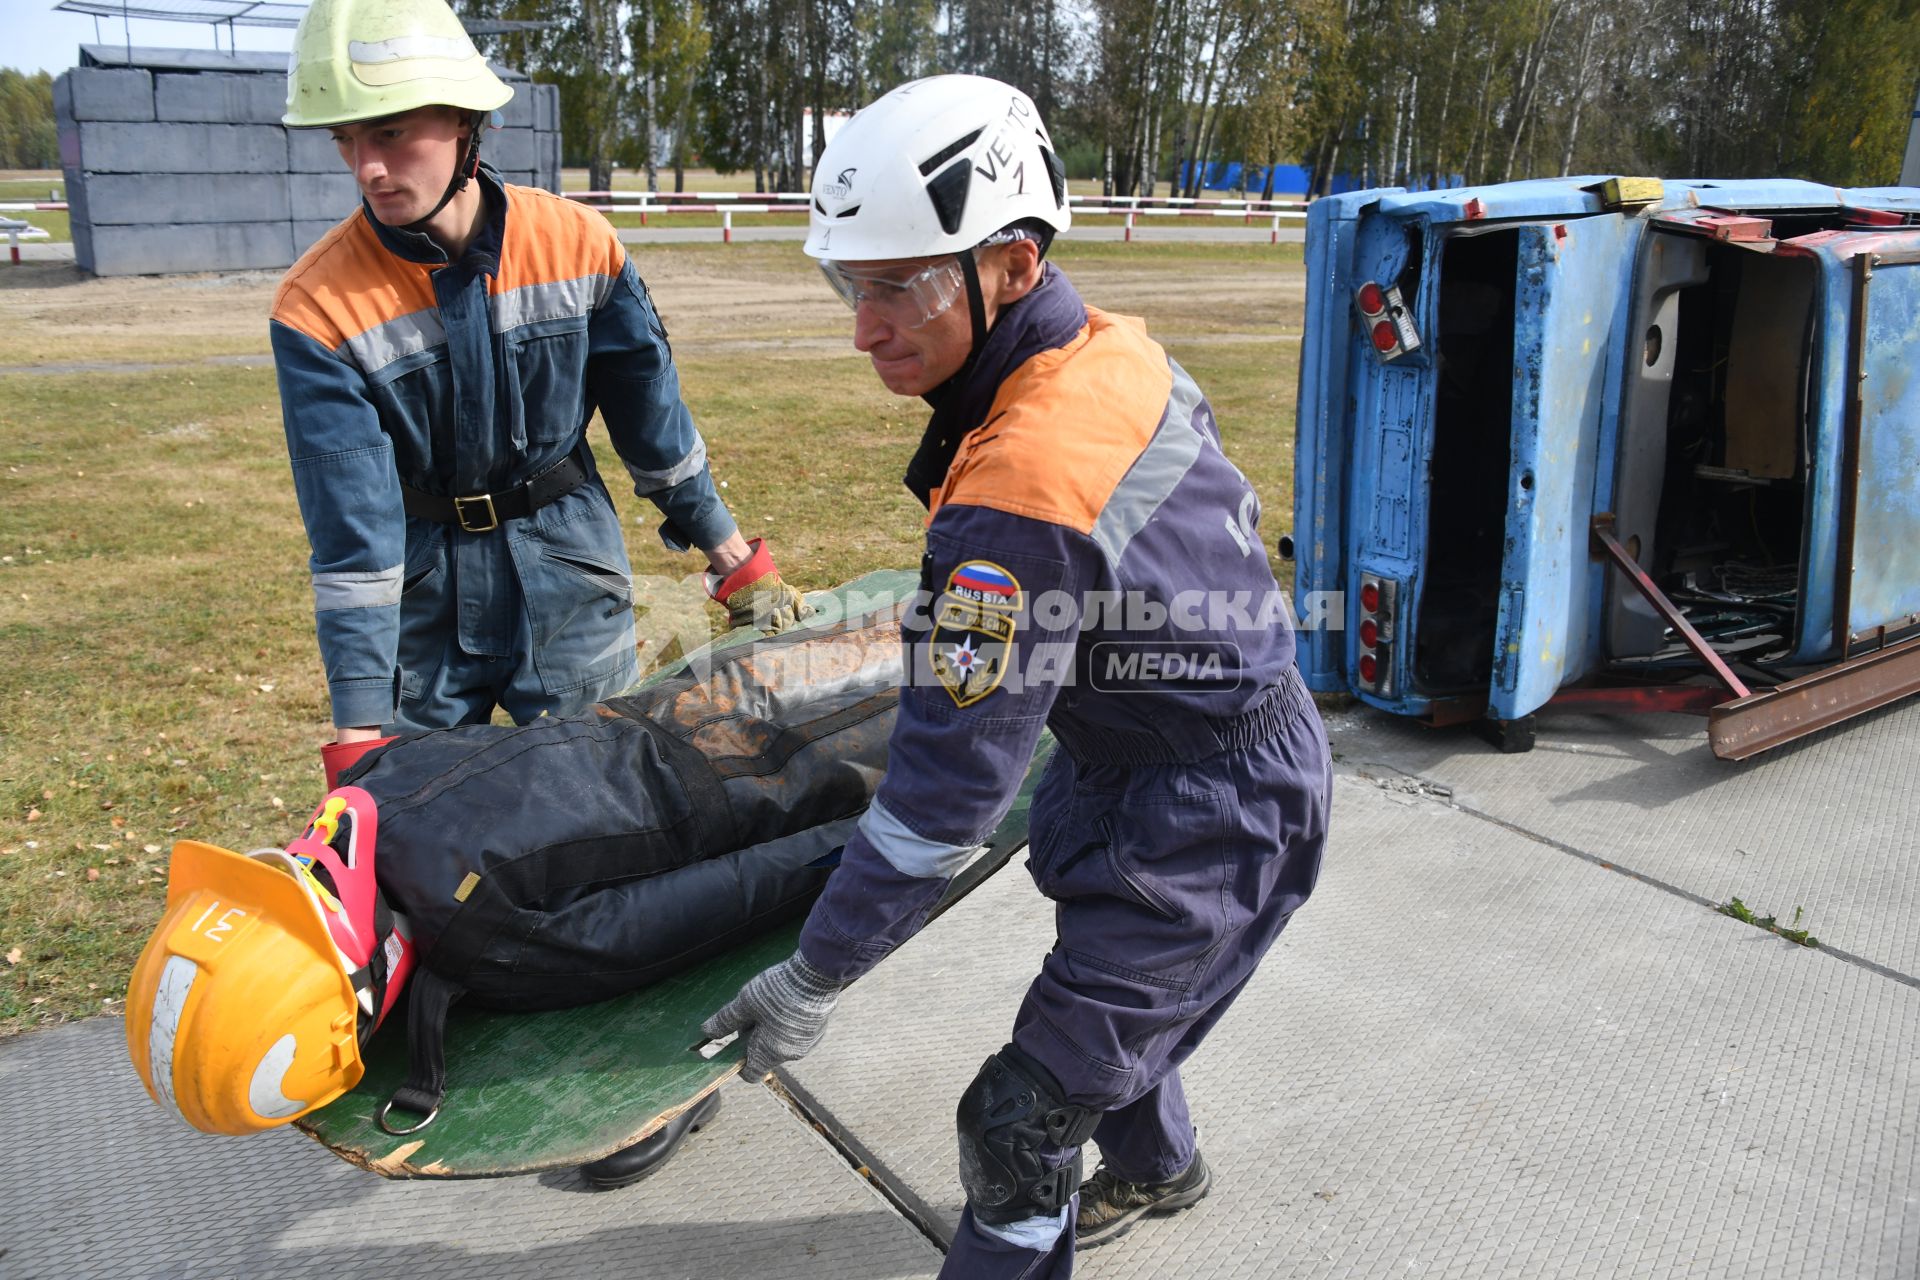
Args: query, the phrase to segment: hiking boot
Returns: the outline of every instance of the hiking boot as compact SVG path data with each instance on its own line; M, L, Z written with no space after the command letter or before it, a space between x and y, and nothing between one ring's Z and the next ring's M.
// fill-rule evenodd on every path
M1122 1180L1103 1163L1079 1189L1080 1203L1075 1227L1077 1245L1082 1248L1099 1246L1126 1234L1142 1217L1188 1209L1210 1191L1211 1172L1198 1151L1185 1171L1159 1183L1135 1183Z

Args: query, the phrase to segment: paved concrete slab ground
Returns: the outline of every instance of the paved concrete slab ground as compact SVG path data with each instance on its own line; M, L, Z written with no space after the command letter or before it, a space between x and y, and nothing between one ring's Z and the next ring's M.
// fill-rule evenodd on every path
M1431 734L1359 709L1332 716L1340 761L1331 845L1319 890L1186 1075L1217 1191L1199 1206L1081 1258L1086 1277L1804 1277L1905 1280L1920 1274L1920 990L1914 986L1909 761L1920 753L1920 705L1896 709L1743 767L1712 761L1693 720L1580 718L1545 722L1534 754L1502 757L1470 736ZM730 1085L725 1116L657 1182L611 1195L587 1194L570 1173L483 1183L381 1183L292 1134L215 1140L180 1129L140 1094L112 1020L56 1029L0 1044L0 1150L8 1155L0 1213L0 1277L522 1275L929 1276L961 1200L953 1169L952 1104L981 1059L1002 1042L1026 980L1051 942L1051 914L1016 862L846 995L823 1047L791 1073L801 1107L872 1170L890 1201L767 1089ZM1805 906L1808 925L1846 951L1805 950L1715 913L1703 902L1735 892L1765 911Z
M1361 707L1333 716L1345 767L1449 787L1455 803L1719 904L1736 895L1756 911L1789 921L1796 907L1819 940L1920 982L1920 875L1914 874L1920 845L1920 794L1915 787L1920 708L1896 706L1741 763L1721 761L1710 754L1700 716L1545 716L1540 744L1531 753L1503 756L1465 729L1433 730Z
M572 1171L500 1180L390 1182L352 1168L294 1130L231 1139L193 1132L149 1102L127 1062L121 1023L105 1017L0 1043L0 1280L257 1280L315 1277L343 1280L644 1277L763 1278L928 1277L938 1270L940 1253L806 1124L763 1086L726 1085L722 1114L673 1162L673 1176L612 1192L593 1192Z

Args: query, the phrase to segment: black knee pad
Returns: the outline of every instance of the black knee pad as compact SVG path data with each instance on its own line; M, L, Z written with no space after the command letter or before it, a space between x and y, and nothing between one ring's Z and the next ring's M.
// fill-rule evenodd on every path
M1094 1109L1065 1104L1060 1086L1040 1063L1010 1044L989 1058L960 1100L957 1111L961 1183L977 1219L991 1225L1003 1225L1036 1216L1057 1213L1077 1190L1083 1170L1078 1147L1090 1138L1103 1113ZM1072 1161L1049 1171L1042 1162L1046 1148L1074 1148Z

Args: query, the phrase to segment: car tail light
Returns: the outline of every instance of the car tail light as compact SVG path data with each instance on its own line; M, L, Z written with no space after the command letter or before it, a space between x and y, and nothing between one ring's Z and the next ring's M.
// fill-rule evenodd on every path
M1375 694L1388 695L1393 691L1392 645L1395 638L1395 617L1398 591L1396 581L1363 573L1359 593L1360 608L1357 627L1358 649L1356 668L1360 687Z
M1418 349L1422 344L1397 286L1382 286L1373 282L1365 282L1356 290L1355 303L1373 346L1383 361L1391 361Z

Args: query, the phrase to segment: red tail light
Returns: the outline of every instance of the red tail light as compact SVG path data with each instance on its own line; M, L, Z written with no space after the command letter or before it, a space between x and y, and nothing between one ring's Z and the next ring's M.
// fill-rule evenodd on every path
M1359 592L1360 609L1357 624L1357 653L1355 664L1358 686L1370 692L1386 696L1394 691L1392 652L1398 584L1390 579L1364 573Z
M1417 349L1422 344L1397 286L1382 286L1374 282L1365 282L1356 290L1355 303L1372 345L1384 362L1397 359Z

